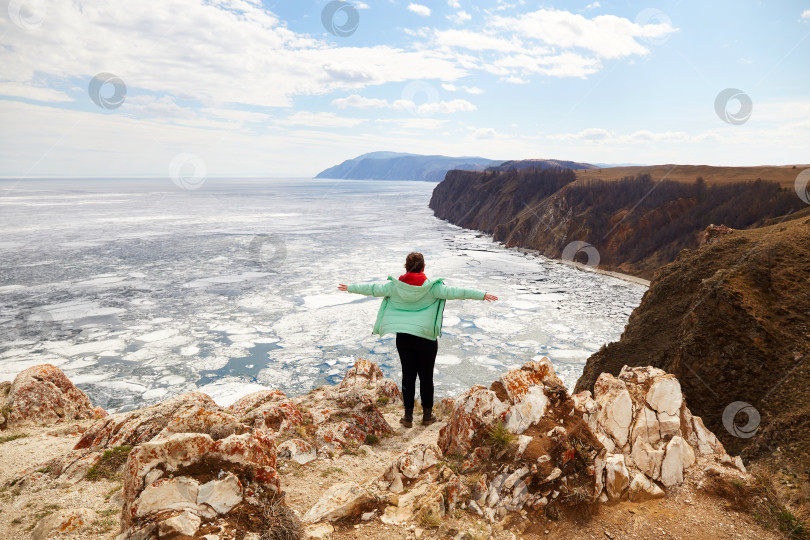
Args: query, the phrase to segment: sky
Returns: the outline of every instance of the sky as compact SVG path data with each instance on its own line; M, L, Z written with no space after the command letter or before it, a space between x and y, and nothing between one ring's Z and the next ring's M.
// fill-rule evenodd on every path
M99 177L171 175L305 177L357 155L378 150L498 159L552 158L594 163L635 164L781 165L810 163L810 1L626 1L540 2L517 0L368 0L360 2L229 0L0 0L0 176L18 178L53 176Z

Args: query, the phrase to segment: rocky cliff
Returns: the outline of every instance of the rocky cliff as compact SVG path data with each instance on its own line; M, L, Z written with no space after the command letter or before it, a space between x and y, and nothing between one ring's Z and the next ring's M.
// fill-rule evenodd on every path
M590 357L576 387L578 391L593 389L602 372L618 374L623 367L652 365L678 376L692 410L701 416L728 448L748 458L780 456L805 474L810 460L810 330L810 220L804 217L753 230L709 229L699 250L683 250L674 261L659 270L637 309L632 314L621 338Z
M572 170L527 168L519 170L481 172L451 171L434 190L429 205L436 216L466 228L477 229L493 235L493 239L506 245L533 249L550 258L562 258L650 279L658 268L672 261L681 249L697 249L704 229L711 224L725 224L734 228L747 228L760 225L766 220L806 210L806 204L791 190L772 182L760 181L710 185L702 181L688 183L663 180L654 182L648 174L614 181L579 180Z
M624 368L617 378L604 373L591 391L569 395L545 357L500 375L489 387L477 385L436 407L441 421L429 427L400 428L395 421L401 413L399 389L373 363L359 359L339 385L323 387L293 399L274 389L252 393L223 408L199 391L181 395L144 409L102 417L55 366L37 366L20 374L3 397L8 418L21 419L0 436L0 535L4 538L157 538L258 539L345 538L388 540L395 538L539 538L628 537L657 539L663 534L715 537L729 533L747 538L779 538L745 513L732 512L724 500L755 500L748 492L757 483L738 457L729 456L720 442L687 407L677 378L656 368ZM68 412L64 407L66 395L76 397L77 405Z

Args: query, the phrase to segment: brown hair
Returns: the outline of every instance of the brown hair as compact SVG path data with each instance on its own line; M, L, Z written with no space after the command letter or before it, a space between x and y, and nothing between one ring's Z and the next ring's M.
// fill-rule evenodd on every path
M417 252L411 252L406 258L405 268L407 272L421 272L424 270L425 264L424 258L422 254Z

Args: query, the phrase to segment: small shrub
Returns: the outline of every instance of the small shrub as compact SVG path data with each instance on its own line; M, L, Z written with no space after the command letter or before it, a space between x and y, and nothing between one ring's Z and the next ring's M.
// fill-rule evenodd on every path
M86 477L88 480L95 481L103 478L108 479L112 479L120 469L126 461L129 454L132 448L129 446L118 446L105 451L98 463L97 463L88 470Z
M105 496L105 500L109 500L114 494L122 489L122 483L119 482L116 486L109 490Z
M21 434L9 435L10 436L0 437L0 444L1 444L13 441L19 439L28 437L28 434L22 433Z
M50 515L61 508L58 504L48 504L34 514L33 517L34 517L32 527L38 522L42 519Z
M263 512L265 523L267 527L266 531L260 536L261 540L300 540L304 538L303 526L298 518L290 508L284 505L279 501L275 501L266 505Z
M36 472L47 474L51 472L52 468L49 464L48 466L39 469L38 468Z
M433 509L429 509L419 515L419 521L422 526L426 528L438 528L441 524L442 521L440 516L433 511Z
M365 440L365 444L370 445L374 445L378 443L379 443L380 439L378 436L371 433L369 433L368 435L367 433Z
M497 422L487 430L487 439L491 445L499 449L503 449L511 445L515 441L516 436L508 430L503 422Z
M390 402L390 398L387 396L379 396L376 401L376 402L378 406L382 407L386 406Z
M453 473L457 474L461 474L461 467L464 460L464 456L460 454L447 454L439 463L448 467Z
M330 467L326 469L321 473L322 478L323 477L327 477L334 473L339 473L343 472L343 469L339 467Z

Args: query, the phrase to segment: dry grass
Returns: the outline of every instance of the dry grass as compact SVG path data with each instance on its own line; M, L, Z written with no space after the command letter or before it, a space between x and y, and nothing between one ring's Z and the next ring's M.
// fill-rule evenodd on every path
M612 168L575 170L577 180L599 179L609 181L617 180L629 176L636 176L640 174L649 174L655 182L665 177L669 180L687 183L692 183L701 176L708 185L752 181L759 178L779 183L783 187L793 188L796 177L802 170L810 165L797 165L795 169L791 166L735 167L716 167L701 165L666 165L617 167Z
M24 433L19 433L21 434L10 435L8 436L0 437L0 444L1 444L13 441L19 439L23 438L28 437L28 435Z
M516 435L512 433L508 430L503 422L497 422L488 429L486 437L489 443L498 449L504 449L510 446L516 439Z
M100 461L89 469L86 476L87 479L93 481L103 478L110 479L114 478L126 461L131 450L131 446L118 446L104 452Z
M775 471L763 469L755 474L755 481L750 485L741 480L715 476L708 479L707 492L728 501L728 509L751 514L765 529L778 530L791 540L805 540L810 539L810 530L805 522L795 515L782 499L774 483L776 476Z
M268 528L261 536L261 540L300 540L304 538L304 534L302 525L300 521L292 510L280 501L274 501L266 505L264 509L264 518Z
M436 513L431 509L428 509L420 514L418 518L420 525L426 528L434 529L438 528L442 524L442 520L441 516Z

